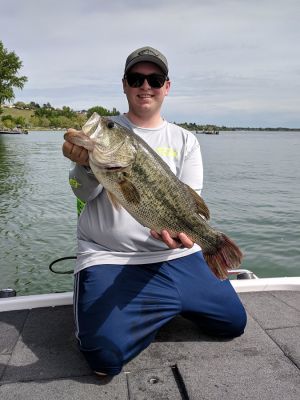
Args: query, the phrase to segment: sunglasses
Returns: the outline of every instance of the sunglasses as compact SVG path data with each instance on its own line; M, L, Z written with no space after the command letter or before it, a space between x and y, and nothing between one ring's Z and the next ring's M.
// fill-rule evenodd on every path
M147 75L146 75L139 73L129 73L125 75L124 74L124 79L126 79L130 87L135 88L141 87L146 79L149 85L153 88L161 88L164 84L169 79L167 76L155 73Z

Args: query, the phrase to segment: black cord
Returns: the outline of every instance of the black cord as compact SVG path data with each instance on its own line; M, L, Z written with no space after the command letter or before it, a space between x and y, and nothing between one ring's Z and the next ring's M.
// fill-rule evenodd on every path
M51 272L58 274L72 274L73 272L73 270L65 271L57 271L52 268L53 265L58 262L70 259L75 259L78 257L74 256L68 256L70 257L65 257L57 259L50 263L49 268Z

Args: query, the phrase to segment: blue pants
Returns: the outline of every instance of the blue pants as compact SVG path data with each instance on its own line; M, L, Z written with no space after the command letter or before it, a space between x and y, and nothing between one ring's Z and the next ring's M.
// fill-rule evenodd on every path
M243 334L246 323L246 314L244 308L232 286L228 280L220 281L211 271L204 260L201 252L178 259L159 263L143 265L99 265L90 267L79 272L75 275L74 307L79 345L89 364L93 370L111 375L117 375L121 370L123 365L137 355L153 341L158 330L175 316L179 314L191 320L205 333L222 337L234 337Z

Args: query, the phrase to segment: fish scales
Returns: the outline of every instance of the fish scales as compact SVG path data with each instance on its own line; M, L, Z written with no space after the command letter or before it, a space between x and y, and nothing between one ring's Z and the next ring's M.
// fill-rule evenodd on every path
M157 168L154 158L145 153L142 148L139 147L135 161L132 166L129 179L140 194L141 200L138 204L132 202L128 203L121 190L118 182L117 173L106 172L103 177L103 171L97 171L96 175L106 188L113 193L119 200L122 205L142 224L159 232L163 229L168 229L175 234L182 230L190 235L194 241L199 242L200 239L195 231L190 229L190 225L194 227L200 217L191 211L191 201L190 196L185 186L174 179L167 169L164 169L162 174L161 168ZM198 222L200 230L201 225ZM189 199L188 203L185 199Z
M203 199L199 196L188 186L179 180L157 153L141 138L132 131L120 125L108 118L103 118L94 113L83 128L83 132L79 132L66 134L66 139L75 144L81 145L89 150L90 165L96 177L108 192L113 204L119 203L141 224L160 233L164 229L168 230L174 238L182 231L202 248L204 258L216 276L222 279L227 278L227 271L240 265L242 258L242 253L235 243L224 234L211 227L208 223L209 211Z

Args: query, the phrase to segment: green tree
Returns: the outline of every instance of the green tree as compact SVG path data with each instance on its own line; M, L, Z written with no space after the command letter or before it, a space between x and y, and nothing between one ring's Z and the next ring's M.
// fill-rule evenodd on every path
M78 114L76 118L77 119L73 119L73 124L72 126L76 129L81 129L83 125L84 125L87 120L87 117L85 115L79 114Z
M41 127L45 127L46 128L50 127L50 122L48 118L46 117L41 117L39 120L39 124Z
M41 107L40 106L39 104L34 102L35 101L31 101L29 104L29 108L33 110Z
M65 117L68 118L76 117L76 112L71 109L70 107L64 106L63 107L61 111L60 109L60 114Z
M14 119L16 126L24 128L26 125L26 121L24 117L22 116L18 116L20 117L17 117Z
M53 110L54 109L48 101L46 104L43 104L43 108L46 109Z
M5 115L1 117L1 122L0 126L3 127L9 128L9 129L13 127L14 125L14 120L12 116L10 115Z
M87 112L87 118L88 118L95 112L99 114L101 116L107 116L118 115L121 113L115 109L117 108L113 108L113 110L111 111L101 106L97 106L90 108Z
M11 116L7 116L7 117L11 117L12 118L6 118L2 117L2 125L5 127L9 129L12 129L15 125L14 119Z
M39 127L39 117L35 116L31 116L29 121L29 125L33 127Z
M15 103L14 102L14 106L19 109L25 109L26 107L26 103L22 102L23 101L19 101Z
M10 52L4 48L2 41L0 41L0 114L2 111L1 107L4 101L10 101L14 99L14 88L22 89L24 85L27 80L27 76L17 76L18 71L22 66L22 62L19 58L14 52Z

